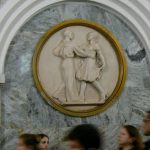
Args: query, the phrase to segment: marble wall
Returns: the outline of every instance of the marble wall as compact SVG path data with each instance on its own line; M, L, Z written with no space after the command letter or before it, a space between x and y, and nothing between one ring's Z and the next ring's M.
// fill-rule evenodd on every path
M18 134L25 132L30 132L35 133L42 132L48 134L50 138L50 150L59 150L63 149L61 140L65 132L73 126L83 123L92 123L100 128L104 137L104 141L103 150L115 149L117 141L117 134L120 127L125 124L132 124L139 127L143 118L144 111L150 108L150 104L149 100L150 94L150 76L148 70L147 55L146 51L141 43L139 38L136 35L124 21L123 18L119 18L111 13L110 14L109 9L99 6L94 6L93 4L85 2L67 2L49 6L30 19L17 33L10 45L5 66L6 83L0 86L1 93L2 109L2 124L0 130L0 150L14 150L16 146L16 141ZM118 38L124 49L128 67L127 80L123 91L117 102L116 102L109 108L105 111L94 116L82 118L68 116L61 113L54 109L46 103L36 89L33 81L31 64L35 46L40 38L47 29L60 22L67 19L72 19L77 18L88 19L100 23L106 27Z
M9 0L0 0L0 9L2 6L3 5Z

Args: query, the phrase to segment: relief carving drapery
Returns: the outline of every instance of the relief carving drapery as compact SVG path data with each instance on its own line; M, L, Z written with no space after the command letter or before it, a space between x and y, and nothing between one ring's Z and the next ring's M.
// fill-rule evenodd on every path
M106 109L116 98L120 93L123 88L125 82L126 74L126 69L125 60L124 56L123 51L119 43L111 33L106 29L100 25L86 20L76 19L78 20L73 20L65 21L49 29L43 36L35 48L35 52L33 56L33 75L35 83L38 89L48 103L57 109L66 114L77 116L86 116L95 114Z
M100 39L97 33L93 32L91 32L87 33L86 37L85 37L87 41L85 44L77 45L73 46L72 44L74 37L74 33L70 30L65 30L62 35L62 40L56 47L53 51L54 55L60 57L61 59L61 74L64 82L62 86L61 87L65 89L65 95L66 101L63 103L74 102L75 102L79 104L85 101L85 94L86 86L87 82L97 90L99 94L97 101L98 102L104 103L106 95L105 91L102 87L99 82L101 75L102 77L102 72L105 66L105 61L101 51L100 43ZM77 69L75 68L76 60L75 58L79 58L80 60L77 65L78 67ZM77 79L79 83L79 87L77 87ZM59 88L59 90L63 90L61 89Z

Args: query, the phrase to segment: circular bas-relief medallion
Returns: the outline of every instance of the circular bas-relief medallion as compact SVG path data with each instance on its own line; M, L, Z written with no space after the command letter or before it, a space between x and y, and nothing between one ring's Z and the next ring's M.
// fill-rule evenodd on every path
M49 29L43 36L38 43L35 49L35 52L33 56L33 75L36 86L39 91L46 101L55 108L60 111L66 114L74 116L79 116L81 117L93 115L99 112L103 111L111 105L115 101L117 97L121 92L123 88L125 82L126 76L126 65L123 50L117 39L107 29L100 25L96 23L90 21L78 19L75 19L62 22Z

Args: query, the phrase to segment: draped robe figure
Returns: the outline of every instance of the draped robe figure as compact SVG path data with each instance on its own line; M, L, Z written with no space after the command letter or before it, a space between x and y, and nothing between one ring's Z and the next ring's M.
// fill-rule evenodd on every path
M99 94L99 99L102 103L105 100L106 94L104 90L100 84L99 80L102 75L103 70L105 66L105 63L103 55L101 53L101 48L99 44L100 44L98 40L97 33L93 32L91 32L87 34L87 38L88 42L86 44L76 47L76 48L75 52L77 56L82 58L81 61L81 63L77 71L76 72L76 77L80 82L81 80L81 85L79 95L82 99L85 99L85 97L86 83L90 83L93 87L95 87Z
M74 37L73 32L66 30L65 32L64 30L63 37L64 39L61 41L60 42L57 47L53 50L53 54L56 56L61 58L61 72L64 83L63 85L59 85L62 87L58 89L60 90L61 91L63 87L65 90L66 101L68 102L71 101L75 101L79 100L77 88L75 76L75 64L74 59L75 55L74 50L75 50L72 44L72 41ZM57 93L59 92L58 90Z

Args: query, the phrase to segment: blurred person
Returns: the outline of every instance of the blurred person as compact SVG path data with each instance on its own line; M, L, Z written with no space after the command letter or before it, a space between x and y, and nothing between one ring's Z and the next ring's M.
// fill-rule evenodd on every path
M33 134L29 134L28 133L20 135L18 139L18 143L17 150L39 150L37 146L38 142L35 135Z
M119 135L118 139L119 137L119 145L118 150L144 150L144 145L142 141L142 139L140 135L138 130L134 126L128 125L123 126L120 130Z
M79 125L73 128L67 135L64 139L64 141L66 141L68 145L68 150L98 150L101 146L101 137L98 129L94 126L90 124L81 124L83 125Z
M39 150L48 150L49 146L49 137L47 135L43 134L38 134L36 135L38 142L38 146Z
M143 125L144 135L149 136L150 136L150 110L148 111L147 112L143 120ZM150 150L150 137L149 139L146 143L145 141L145 150Z

